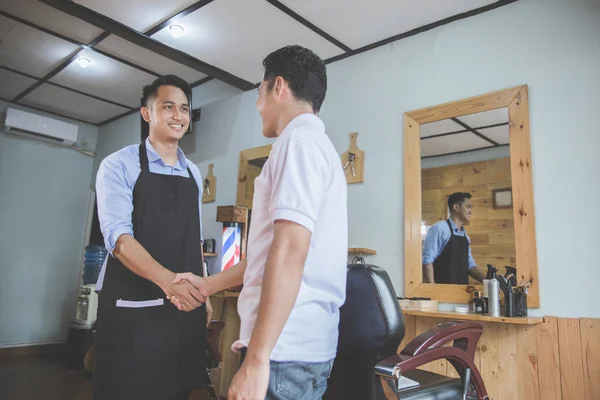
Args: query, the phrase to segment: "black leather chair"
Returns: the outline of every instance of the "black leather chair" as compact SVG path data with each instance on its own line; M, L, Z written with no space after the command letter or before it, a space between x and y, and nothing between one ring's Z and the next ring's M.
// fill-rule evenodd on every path
M446 322L416 337L397 355L397 351L405 333L404 321L395 292L388 275L382 268L373 265L350 264L348 270L346 301L340 310L339 341L337 354L324 400L381 400L386 399L423 400L488 399L482 378L473 361L476 345L483 331L482 324L470 322ZM451 378L415 368L439 359L446 359L455 367L461 378ZM418 382L419 386L398 390L398 380L404 377Z

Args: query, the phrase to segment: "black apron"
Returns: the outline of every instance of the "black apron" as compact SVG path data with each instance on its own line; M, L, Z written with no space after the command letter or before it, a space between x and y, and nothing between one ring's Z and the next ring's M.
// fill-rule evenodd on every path
M441 254L433 263L434 269L434 277L435 283L456 284L468 284L468 271L469 263L468 259L469 249L469 242L466 236L459 236L454 234L452 226L449 220L446 220L451 233L451 237Z
M165 400L173 398L182 390L201 389L207 387L206 328L206 306L202 305L191 312L180 311L167 300L164 293L157 285L133 273L116 258L109 257L102 289L99 296L97 341L98 345L94 374L94 400ZM134 236L156 261L173 272L192 272L197 275L203 275L199 207L198 199L199 191L196 181L188 167L189 178L150 173L145 142L141 142L139 149L141 171L133 190L133 207L132 219ZM164 299L163 305L138 308L116 307L117 300L136 301L146 301Z

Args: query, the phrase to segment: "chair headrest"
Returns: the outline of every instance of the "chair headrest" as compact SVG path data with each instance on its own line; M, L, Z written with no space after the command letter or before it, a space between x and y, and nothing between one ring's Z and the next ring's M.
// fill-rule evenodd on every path
M367 264L349 264L348 269L346 295L346 302L340 309L340 322L338 354L346 353L346 351L359 352L364 355L371 354L378 360L395 354L405 332L404 322L396 294L387 272L378 266Z

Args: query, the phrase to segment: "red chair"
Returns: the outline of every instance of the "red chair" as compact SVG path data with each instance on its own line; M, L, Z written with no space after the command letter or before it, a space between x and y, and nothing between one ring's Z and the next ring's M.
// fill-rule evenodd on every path
M474 363L475 348L483 330L482 324L471 322L451 322L443 323L415 338L397 355L397 350L405 334L404 321L397 297L388 275L382 268L373 265L351 264L348 268L346 301L340 310L339 339L337 355L324 399L329 400L398 400L441 400L488 399L487 392L481 375ZM452 378L416 369L430 362L442 359L448 360L457 371L461 378ZM418 382L417 386L399 389L398 383L404 384L403 377ZM445 346L451 342L453 346Z

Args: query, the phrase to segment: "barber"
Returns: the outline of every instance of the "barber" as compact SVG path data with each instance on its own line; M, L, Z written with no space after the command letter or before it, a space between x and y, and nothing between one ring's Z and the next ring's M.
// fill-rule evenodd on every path
M93 391L95 400L188 400L192 389L202 389L207 386L206 365L206 328L211 316L210 303L189 282L173 283L177 273L186 272L203 275L203 258L201 240L200 197L202 193L202 180L197 166L189 161L177 145L190 125L191 88L187 82L173 75L160 77L143 90L142 117L149 125L149 137L139 145L128 146L104 159L99 167L96 184L99 221L106 245L110 253L98 283L100 289L98 314L97 353L94 371ZM174 295L183 302L185 311L179 311L169 300Z
M485 277L478 268L473 258L470 243L470 239L465 230L464 225L472 218L472 211L471 194L458 192L449 196L448 207L450 211L450 216L447 220L438 222L428 231L423 248L423 283L464 284L468 284L468 277L470 276L481 283Z

